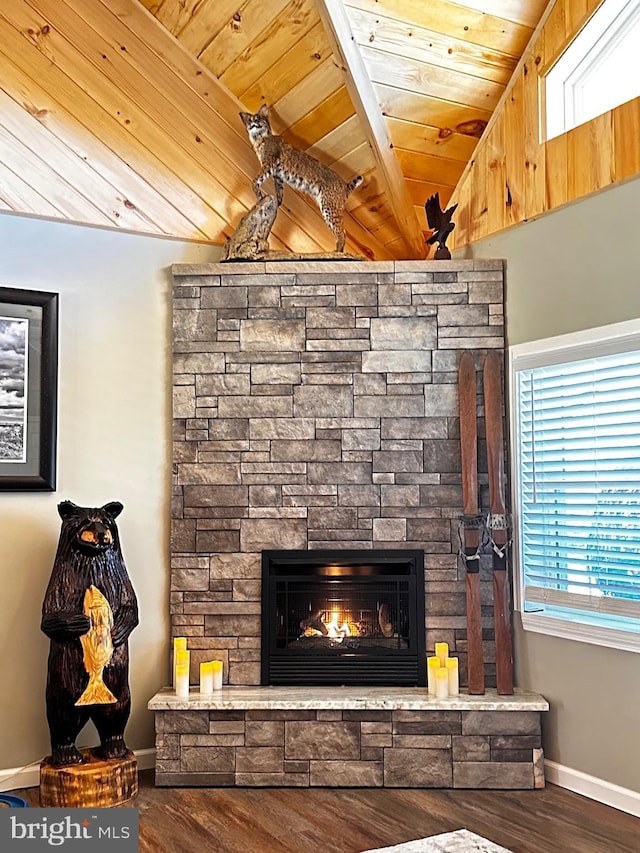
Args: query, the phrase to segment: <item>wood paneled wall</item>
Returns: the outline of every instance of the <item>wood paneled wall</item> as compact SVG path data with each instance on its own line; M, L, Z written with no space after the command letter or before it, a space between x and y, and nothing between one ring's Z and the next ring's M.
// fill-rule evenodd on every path
M603 0L557 0L539 28L526 51L502 102L498 107L449 202L460 205L454 216L456 227L448 244L452 249L459 248L640 173L640 98L635 99L549 141L541 141L544 89L543 77Z

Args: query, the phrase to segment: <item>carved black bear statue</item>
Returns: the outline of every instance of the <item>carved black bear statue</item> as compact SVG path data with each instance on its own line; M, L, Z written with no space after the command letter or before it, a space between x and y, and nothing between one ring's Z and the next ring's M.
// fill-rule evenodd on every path
M121 502L110 502L99 508L80 507L70 501L64 501L57 505L62 524L58 548L44 601L41 629L51 640L46 691L47 716L50 732L53 767L80 763L85 759L75 746L76 737L90 718L94 722L100 738L99 757L107 759L122 758L128 751L124 741L124 731L129 717L131 700L128 679L128 636L138 623L137 600L124 563L115 519L123 509ZM100 686L96 693L92 686L96 683Z

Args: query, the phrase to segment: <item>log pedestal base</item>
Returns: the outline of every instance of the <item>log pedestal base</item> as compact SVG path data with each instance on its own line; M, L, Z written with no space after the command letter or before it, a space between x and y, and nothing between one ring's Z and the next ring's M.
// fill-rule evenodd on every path
M72 808L108 807L122 805L137 795L138 787L137 759L130 750L124 758L107 760L99 758L89 749L79 750L87 760L83 763L62 767L55 767L50 764L50 755L44 759L40 767L40 806L45 807Z

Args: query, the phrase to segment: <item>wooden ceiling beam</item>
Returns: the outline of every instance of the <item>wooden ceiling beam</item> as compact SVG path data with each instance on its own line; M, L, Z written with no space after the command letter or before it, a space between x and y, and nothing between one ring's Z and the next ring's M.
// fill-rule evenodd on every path
M343 67L345 83L372 151L396 220L402 234L411 258L423 258L427 255L424 238L406 187L402 171L393 149L384 117L358 47L353 36L343 3L339 0L316 0L316 5L334 54Z

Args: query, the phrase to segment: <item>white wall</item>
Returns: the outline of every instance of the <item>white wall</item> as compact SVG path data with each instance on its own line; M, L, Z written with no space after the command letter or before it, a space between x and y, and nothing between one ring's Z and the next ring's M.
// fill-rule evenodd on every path
M640 179L636 179L474 244L463 255L506 259L506 336L509 345L640 317L640 242L637 223L640 206ZM550 703L550 712L545 716L543 741L546 759L640 793L640 744L638 716L640 705L640 655L524 631L516 616L515 645L517 684L542 693Z
M0 214L0 286L59 292L60 296L57 489L54 493L0 492L0 770L37 762L50 751L44 695L49 640L40 631L41 607L61 528L56 506L63 498L91 506L118 499L126 506L118 521L125 561L138 598L141 622L130 638L132 712L125 738L131 749L153 747L153 715L145 709L148 699L168 681L169 594L168 529L170 482L170 265L179 262L201 263L218 260L220 251L214 247ZM97 744L97 736L90 723L79 740L80 745Z

